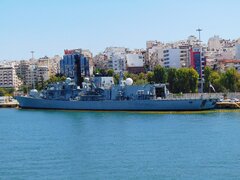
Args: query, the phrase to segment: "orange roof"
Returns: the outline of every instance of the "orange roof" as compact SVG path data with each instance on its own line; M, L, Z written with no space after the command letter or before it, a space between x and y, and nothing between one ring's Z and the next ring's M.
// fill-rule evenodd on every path
M240 63L240 60L228 59L222 59L224 60L219 60L220 63Z

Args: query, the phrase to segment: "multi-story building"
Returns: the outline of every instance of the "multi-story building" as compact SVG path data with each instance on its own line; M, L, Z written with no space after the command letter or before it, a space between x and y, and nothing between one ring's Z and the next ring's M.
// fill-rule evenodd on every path
M78 81L80 77L85 77L90 76L89 61L88 57L85 57L83 54L81 49L74 49L72 50L66 50L65 49L63 58L60 62L60 73L67 77L69 77L75 80L75 82L79 85L81 85Z
M16 73L16 70L14 65L12 64L10 65L0 65L0 87L7 88L13 88L18 89L21 84L21 80L18 77Z
M18 64L17 63L15 67L16 69L16 73L21 80L22 80L25 85L26 83L26 76L28 72L30 65L29 61L23 60L21 60Z
M175 48L165 49L163 52L164 59L163 57L164 67L169 68L174 68L189 67L190 63L189 56L189 51L188 46L182 46L178 48Z
M19 61L21 62L16 65L16 69L18 77L22 80L24 85L31 86L33 87L40 82L48 80L51 75L54 75L60 72L59 69L59 61L57 56L56 56L53 58L49 58L45 56L46 57L41 58L37 60L25 61L26 60Z
M46 66L42 66L34 64L30 65L29 64L29 68L26 73L24 80L25 84L29 86L32 86L32 88L35 88L36 85L40 83L42 83L47 80L49 79L49 68Z
M240 43L238 43L236 44L235 55L235 59L240 60Z
M167 49L163 51L164 57L164 67L169 68L179 68L181 67L180 62L180 49Z
M126 48L122 47L109 47L107 48L106 48L103 54L107 57L108 61L108 66L107 64L108 69L112 69L117 73L121 71L125 71L126 69L126 57L125 59L126 54L130 51Z
M93 67L94 66L93 59L93 55L91 51L87 49L88 50L84 50L83 48L82 53L83 55L88 58L89 64L89 72L90 76L93 75Z
M56 55L52 58L50 58L46 56L38 59L37 63L36 61L37 66L44 66L48 67L49 71L49 76L55 75L59 73L60 73L60 63L61 57L57 55Z
M197 46L199 47L194 47L190 49L191 64L191 68L192 67L197 71L199 75L199 79L202 80L204 79L204 69L206 65L206 63L205 50L201 47Z
M146 51L145 64L147 68L148 66L148 70L153 70L156 65L162 65L163 67L163 52L165 45L159 41L155 41L157 40L153 41L147 41L146 44Z
M240 71L240 60L229 59L225 59L223 60L219 60L217 63L217 68L215 68L221 72L224 72L228 69L233 68L239 71Z
M93 65L95 69L108 69L108 59L107 55L105 55L101 53L100 53L94 57L93 60L93 64L95 65Z
M220 50L222 46L221 47L221 42L219 41L221 41L220 37L215 35L214 37L209 38L208 43L208 50L211 51L219 51Z
M127 54L126 57L126 70L131 73L140 73L145 71L144 66L144 59L143 55L139 54Z
M125 60L126 62L125 54L115 54L111 56L110 57L110 61L108 62L112 62L112 68L114 71L114 72L118 73L122 71L125 71L126 69L126 65ZM109 67L111 67L111 64L109 64Z

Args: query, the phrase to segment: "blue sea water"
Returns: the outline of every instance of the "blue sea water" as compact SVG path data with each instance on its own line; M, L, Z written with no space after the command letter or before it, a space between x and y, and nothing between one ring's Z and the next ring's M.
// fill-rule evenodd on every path
M129 112L87 112L65 111L22 110L12 109L0 109L0 179L239 179L240 175L240 111L224 112L177 113L151 113Z

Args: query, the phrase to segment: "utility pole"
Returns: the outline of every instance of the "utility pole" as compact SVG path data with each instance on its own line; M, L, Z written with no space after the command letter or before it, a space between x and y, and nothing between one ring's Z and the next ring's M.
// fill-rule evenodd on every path
M200 90L202 94L203 92L203 86L204 80L202 76L202 54L201 39L201 31L203 31L203 30L199 28L195 30L198 32L199 36L199 44L200 58L200 71L201 85L201 89Z

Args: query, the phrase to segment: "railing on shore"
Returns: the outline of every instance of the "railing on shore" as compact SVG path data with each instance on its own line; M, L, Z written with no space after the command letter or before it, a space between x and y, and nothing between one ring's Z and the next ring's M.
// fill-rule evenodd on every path
M169 94L167 98L170 99L196 99L201 98L205 99L212 98L222 99L224 98L231 99L235 98L240 99L240 92L235 92L231 93L194 93L178 94Z

